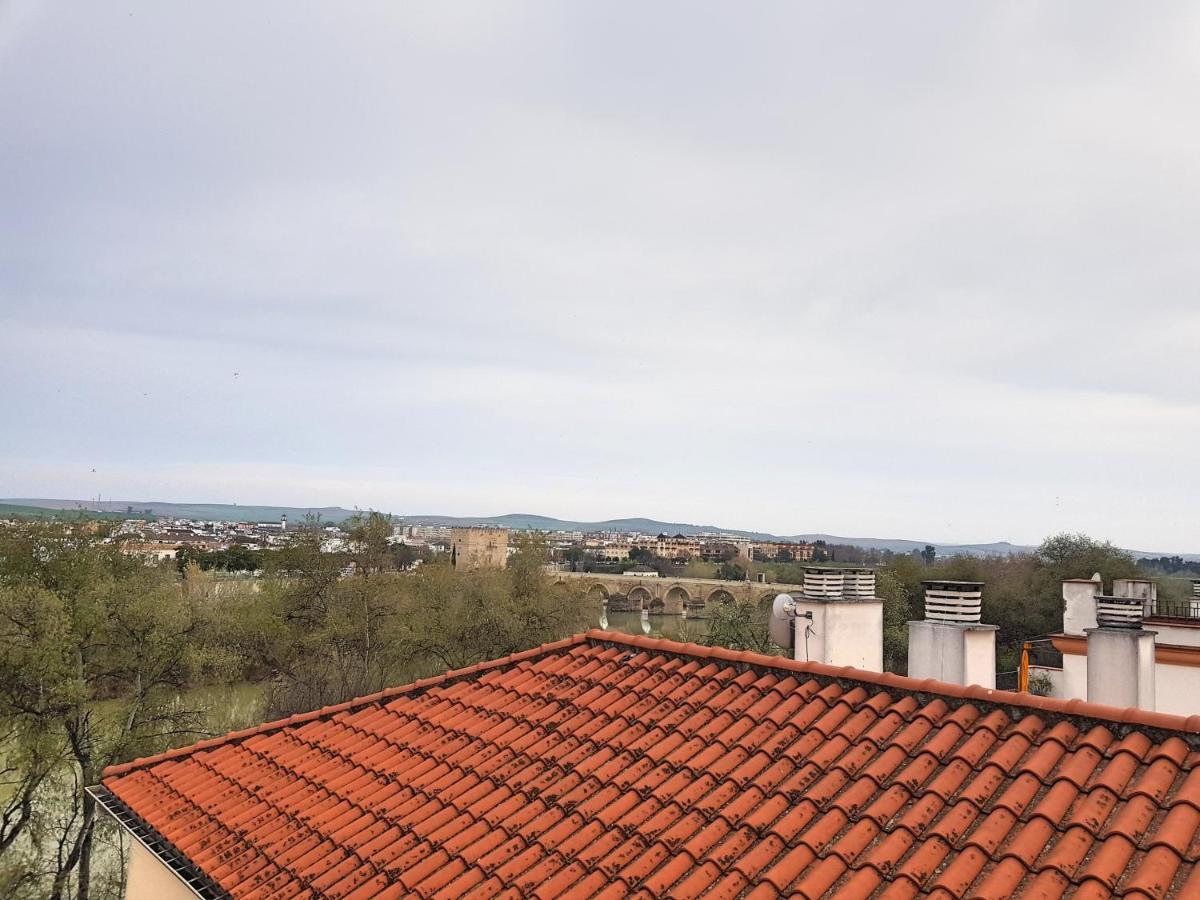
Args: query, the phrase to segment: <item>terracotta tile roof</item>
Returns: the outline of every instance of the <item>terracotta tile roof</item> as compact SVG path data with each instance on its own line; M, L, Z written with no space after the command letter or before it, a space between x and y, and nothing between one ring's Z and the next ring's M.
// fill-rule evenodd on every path
M246 897L752 897L855 897L1160 896L1200 894L1200 719L1095 706L595 631L577 638L110 769L94 793L204 895Z

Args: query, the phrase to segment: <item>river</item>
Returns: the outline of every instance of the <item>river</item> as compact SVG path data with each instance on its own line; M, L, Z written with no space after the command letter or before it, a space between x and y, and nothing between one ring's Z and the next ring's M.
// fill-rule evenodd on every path
M708 622L704 619L685 618L677 615L647 615L639 610L628 612L609 612L601 617L600 626L608 630L633 635L643 635L686 642L698 642L707 634Z

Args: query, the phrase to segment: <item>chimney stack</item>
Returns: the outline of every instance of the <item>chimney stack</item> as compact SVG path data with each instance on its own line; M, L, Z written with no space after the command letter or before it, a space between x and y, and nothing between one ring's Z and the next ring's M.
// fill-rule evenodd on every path
M869 568L846 569L814 566L804 569L803 594L794 598L795 622L794 658L801 661L816 661L838 666L849 666L868 671L881 672L883 668L882 637L883 624L882 601L875 596L875 573Z
M1145 579L1114 579L1112 595L1117 598L1125 598L1138 601L1141 605L1144 617L1154 615L1157 601L1157 586L1154 581Z
M1063 631L1067 634L1084 635L1088 629L1097 627L1096 612L1096 597L1104 591L1100 575L1096 572L1091 579L1069 579L1062 582L1062 593L1064 601Z
M981 624L981 604L983 584L974 582L926 581L925 586L925 620L909 622L908 675L915 678L931 678L961 685L976 684L995 689L995 637L998 626Z
M1095 602L1096 627L1085 629L1087 637L1087 701L1122 708L1134 707L1149 710L1155 710L1155 633L1142 628L1144 609L1143 603L1152 601L1155 592L1153 583L1137 582L1132 587L1129 580L1114 582L1114 595L1120 590L1125 596L1096 595Z
M1113 596L1097 596L1096 611L1100 624L1095 628L1087 629L1087 703L1103 703L1110 707L1154 709L1154 632L1141 629L1141 603L1132 598L1117 598Z

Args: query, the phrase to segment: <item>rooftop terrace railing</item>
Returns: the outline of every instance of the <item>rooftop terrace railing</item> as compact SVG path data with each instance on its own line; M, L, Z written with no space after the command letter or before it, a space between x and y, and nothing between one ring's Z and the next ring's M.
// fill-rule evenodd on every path
M1157 617L1189 619L1200 620L1200 598L1195 599L1173 600L1156 599L1152 603L1152 615Z

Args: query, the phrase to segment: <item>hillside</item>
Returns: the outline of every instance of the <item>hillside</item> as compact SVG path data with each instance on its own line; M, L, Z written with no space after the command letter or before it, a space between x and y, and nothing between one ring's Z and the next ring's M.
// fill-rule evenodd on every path
M606 531L683 534L688 536L708 532L719 532L754 539L771 539L771 534L722 528L714 525L698 525L666 522L644 518L627 518L590 522L560 519L533 514L514 514L480 517L463 517L436 515L404 515L404 521L409 524L446 526L491 525L521 530Z
M517 529L580 531L610 531L693 535L716 532L753 540L824 541L831 544L846 544L901 553L924 549L927 544L932 543L940 555L1001 555L1033 551L1034 547L1002 542L970 544L957 544L895 539L861 538L815 533L780 536L767 533L725 528L718 526L667 522L644 518L628 518L589 522L565 520L531 514L508 514L488 517L459 517L432 515L416 515L404 516L405 523L447 526L482 524Z
M200 520L246 522L265 522L276 521L285 513L291 522L300 522L309 514L320 516L321 520L335 524L355 515L359 511L336 507L245 506L234 504L186 503L151 501L128 501L124 500L95 502L49 499L0 499L0 505L14 504L44 510L74 510L85 509L89 511L115 514L118 518L149 516L160 516Z
M10 502L0 502L0 519L42 519L65 520L103 520L120 521L126 519L126 515L75 508L49 508Z
M821 533L803 533L780 536L768 533L686 523L670 522L638 517L593 521L565 520L531 513L514 513L494 516L451 516L431 514L403 515L406 524L444 526L492 525L517 530L574 531L601 531L680 534L688 536L715 532L752 540L822 541L901 553L923 550L927 544L932 544L940 556L966 555L983 556L1030 552L1036 547L1002 541L986 543L951 543L904 539L843 536ZM1 499L0 515L55 518L80 516L80 510L92 510L92 517L123 518L132 515L243 522L276 522L284 514L295 524L309 515L319 516L322 522L337 524L362 511L340 507L305 507L114 500L101 503L58 499ZM1169 553L1132 550L1135 557L1174 555ZM1179 553L1185 560L1200 561L1200 554Z

